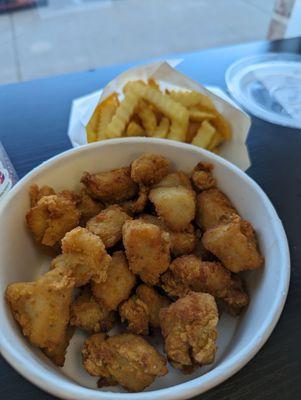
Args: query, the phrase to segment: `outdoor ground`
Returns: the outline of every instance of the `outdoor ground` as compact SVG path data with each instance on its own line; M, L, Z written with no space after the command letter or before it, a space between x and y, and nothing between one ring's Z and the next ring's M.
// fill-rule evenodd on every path
M0 84L4 83L27 80L50 75L83 70L141 59L158 57L162 55L195 51L205 48L243 42L265 39L275 0L48 0L47 6L0 15Z

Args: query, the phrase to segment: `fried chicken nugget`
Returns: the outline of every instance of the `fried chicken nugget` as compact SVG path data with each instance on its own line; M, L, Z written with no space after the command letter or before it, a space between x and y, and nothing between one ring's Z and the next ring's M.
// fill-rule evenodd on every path
M41 348L52 361L58 365L63 366L65 353L71 336L67 329L70 317L70 307L72 299L72 294L74 286L74 279L65 271L61 269L56 269L47 273L33 282L23 282L13 283L8 286L6 290L6 298L10 306L15 319L20 325L23 333L30 341L34 345Z
M104 305L109 310L116 310L121 302L128 299L132 290L136 283L136 277L129 269L127 260L123 251L118 251L113 254L107 273L107 279L101 283L92 282L92 291L96 299Z
M197 239L193 225L189 224L184 232L174 232L169 229L164 221L158 217L148 214L141 214L139 219L145 222L155 224L163 230L169 233L170 237L170 251L173 256L178 256L191 253L194 249L196 245Z
M88 220L100 213L105 207L102 203L96 201L87 193L86 189L81 189L79 193L78 194L78 198L77 209L81 212L80 225L85 226Z
M142 213L146 206L148 202L148 200L149 188L145 187L146 186L139 185L139 188L138 197L135 199L124 202L120 204L123 209L130 215L139 214L137 213Z
M138 186L131 178L131 171L130 167L125 167L117 169L109 171L92 174L85 171L80 181L85 185L87 191L91 197L99 200L105 203L113 204L132 199L138 193Z
M122 304L119 308L119 314L122 322L127 322L127 327L128 331L136 334L147 335L149 334L149 311L147 305L135 295L134 295Z
M154 381L157 376L163 376L167 374L166 360L158 351L139 336L128 333L118 335L106 338L103 334L92 335L85 343L82 352L84 368L92 375L101 377L101 383L114 385L114 380L127 390L133 392L142 391Z
M200 292L205 292L210 294L223 302L227 311L233 315L238 315L249 302L249 298L243 287L241 278L232 274L218 262L209 262L203 261L194 255L189 255L175 258L166 273L162 275L161 280L163 289L171 296L182 297L191 291Z
M122 237L122 228L124 223L128 220L132 219L121 207L117 205L113 205L108 207L102 211L97 215L89 220L86 226L89 231L96 235L100 237L104 244L106 248L112 247L120 241Z
M184 231L195 217L196 203L196 197L194 191L182 186L176 187L160 187L150 190L149 197L150 201L155 205L156 212L166 223L170 229L177 232Z
M192 189L192 186L188 175L181 171L175 171L177 172L170 173L167 175L159 182L155 185L153 185L153 188L162 187L172 187L183 186L187 188L188 189Z
M36 206L38 202L42 197L56 194L53 188L49 186L45 185L39 188L40 187L36 184L34 184L30 186L29 192L31 207L32 207Z
M217 333L216 326L218 322L218 311L214 297L206 293L196 293L192 292L184 297L179 299L168 307L160 310L160 319L162 332L165 342L165 350L168 358L174 367L185 370L191 368L194 364L201 365L209 364L213 362L215 358Z
M199 227L204 231L220 223L223 219L228 218L234 215L238 215L238 213L226 195L217 188L213 188L202 192L197 196L197 209L196 222Z
M216 186L216 181L214 177L212 175L213 165L209 163L199 162L194 168L191 175L191 179L195 188L200 191L207 190Z
M51 265L53 269L58 267L70 270L72 275L75 279L75 283L77 287L85 285L91 280L95 282L102 282L106 280L108 267L110 263L111 258L106 251L103 243L99 237L90 232L86 228L78 227L66 234L62 241L62 254L53 259Z
M167 270L170 260L170 238L168 233L163 231L157 226L138 220L133 220L131 221L127 221L123 226L123 242L130 269L134 274L138 274L143 281L152 285L158 284L160 275Z
M76 207L76 204L71 200L59 195L50 195L48 196L44 196L38 201L37 205L33 207L27 212L26 217L27 225L32 232L35 239L38 242L48 246L55 246L62 238L65 234L79 224L80 214Z
M85 287L81 294L74 301L71 306L71 310L70 325L84 330L93 333L110 330L113 326L115 319L114 313L109 310L102 304L96 301L89 288Z
M122 322L127 321L128 325L128 330L133 333L145 335L148 335L149 331L149 325L154 328L160 327L159 313L160 309L167 306L171 303L168 298L159 294L154 288L142 283L136 290L136 294L122 304L119 309L119 312Z
M131 177L136 183L141 184L145 186L150 186L154 184L159 182L168 172L171 164L169 160L162 156L158 154L144 154L137 159L132 162L131 167Z
M234 217L230 222L218 225L206 231L202 238L202 242L205 248L215 255L222 263L229 270L236 273L241 271L254 269L262 267L264 263L264 259L259 251L255 233L251 224L247 221L243 221L238 217Z

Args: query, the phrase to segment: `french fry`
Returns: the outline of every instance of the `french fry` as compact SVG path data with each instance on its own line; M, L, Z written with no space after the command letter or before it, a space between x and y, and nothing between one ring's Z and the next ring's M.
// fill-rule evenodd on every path
M158 83L155 79L151 78L149 78L147 82L149 86L153 87L155 89L160 90L160 87Z
M195 106L199 104L209 108L210 110L215 109L215 107L211 99L207 96L199 92L193 91L179 91L171 90L173 91L169 91L169 96L176 101L180 103L184 106L187 107L191 107Z
M210 151L214 153L219 155L220 153L220 149L217 147L215 147L210 150Z
M132 121L129 122L126 131L126 135L129 136L145 136L145 132L141 125L137 123L138 122L132 120Z
M158 138L166 138L167 135L169 130L170 123L168 118L167 117L163 117L160 122L159 124L150 136Z
M172 120L176 121L183 125L187 124L189 117L189 113L186 108L158 90L143 84L137 81L127 82L128 89L131 88L136 95L143 98L156 106L161 112Z
M212 126L207 120L203 121L201 126L198 130L196 136L193 138L192 143L193 144L199 147L201 147L207 149L216 131L215 127Z
M121 137L137 105L139 100L139 95L129 90L127 91L123 100L118 107L114 116L113 116L112 120L108 125L106 131L106 137L109 138Z
M209 145L208 146L208 150L212 151L215 148L221 144L224 140L223 136L217 131L216 131Z
M210 122L212 123L212 124L216 129L222 136L225 140L230 140L232 135L230 126L228 122L220 113L216 111L216 118Z
M195 107L191 107L189 110L189 117L191 121L197 122L201 122L205 120L209 120L217 118L216 117L216 115L214 113L205 111L201 111L201 110Z
M97 125L96 140L102 140L106 139L106 129L108 125L111 121L113 116L114 115L119 104L118 95L114 92L100 104L99 111L99 120Z
M185 142L186 140L186 135L188 127L188 122L184 123L185 124L177 122L179 121L173 120L172 119L170 130L168 134L167 138L173 140Z
M198 129L200 128L201 124L200 122L189 122L189 125L187 131L186 137L186 141L187 143L191 143L191 142L197 133Z
M142 122L143 127L146 131L151 132L155 130L157 125L157 119L155 113L149 108L147 103L145 101L141 100L140 100L138 108L138 115Z

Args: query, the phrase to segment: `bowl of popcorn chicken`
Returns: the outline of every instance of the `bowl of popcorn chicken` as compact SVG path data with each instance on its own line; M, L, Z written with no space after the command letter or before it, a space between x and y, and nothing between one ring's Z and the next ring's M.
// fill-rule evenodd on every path
M67 151L47 161L24 177L3 200L0 207L1 223L1 322L0 343L3 356L22 375L41 388L60 398L69 399L183 399L197 395L221 383L240 369L259 351L277 323L286 299L290 273L289 251L283 227L269 199L255 182L235 166L217 155L195 146L169 140L141 138L124 138L103 141Z

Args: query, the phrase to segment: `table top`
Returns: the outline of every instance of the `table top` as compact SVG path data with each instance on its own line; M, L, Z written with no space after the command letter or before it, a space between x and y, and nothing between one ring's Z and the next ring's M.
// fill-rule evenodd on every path
M299 242L301 220L301 130L281 127L253 117L248 143L252 166L247 172L260 185L272 201L284 225L290 246L292 265L291 284L286 304L280 320L268 341L255 357L241 370L222 384L199 397L203 400L287 400L301 398L301 248ZM67 134L68 123L72 99L89 93L102 87L118 74L130 66L128 64L15 84L0 86L0 138L20 178L43 161L71 147ZM224 74L230 64L242 57L269 52L289 52L301 54L301 37L271 42L259 42L208 50L179 56L185 61L177 68L195 80L207 85L225 87ZM0 398L12 400L49 400L55 398L30 384L16 372L0 356Z

